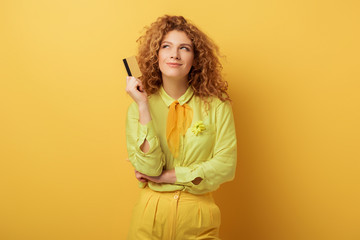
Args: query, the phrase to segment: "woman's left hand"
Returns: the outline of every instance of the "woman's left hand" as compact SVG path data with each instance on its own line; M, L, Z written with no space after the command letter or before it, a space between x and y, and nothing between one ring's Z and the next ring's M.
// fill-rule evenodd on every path
M138 181L143 182L144 183L149 181L145 178L143 177L145 176L147 176L135 170L135 177L136 177Z
M158 176L154 177L152 176L148 176L139 172L136 169L135 171L135 175L138 180L142 182L144 182L144 179L157 183L170 183L172 184L176 182L176 178L175 169L171 169L173 170L163 170L162 174Z

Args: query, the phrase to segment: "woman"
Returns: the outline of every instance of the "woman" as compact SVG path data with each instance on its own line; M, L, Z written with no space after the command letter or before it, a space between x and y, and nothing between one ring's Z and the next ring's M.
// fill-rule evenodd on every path
M220 212L211 194L221 184L234 178L236 163L236 135L232 112L227 91L227 84L222 78L217 46L201 31L182 17L166 15L157 19L139 39L139 52L137 57L142 75L141 80L128 76L126 91L134 100L128 110L126 130L128 154L141 188L140 199L134 208L128 239L167 239L219 239Z

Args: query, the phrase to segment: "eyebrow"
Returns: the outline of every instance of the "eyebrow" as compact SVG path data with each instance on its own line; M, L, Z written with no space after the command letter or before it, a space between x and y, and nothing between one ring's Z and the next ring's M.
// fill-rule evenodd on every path
M179 45L184 46L185 45L191 47L192 49L192 44L182 43ZM160 44L166 43L173 44L173 43L168 41L164 41Z

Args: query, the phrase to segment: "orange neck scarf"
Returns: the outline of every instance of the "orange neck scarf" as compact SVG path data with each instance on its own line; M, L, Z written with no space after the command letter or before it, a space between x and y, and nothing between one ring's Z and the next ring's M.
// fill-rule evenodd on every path
M167 121L167 125L166 134L168 146L174 158L177 158L179 151L180 135L184 136L187 130L190 126L192 121L193 116L193 112L190 106L186 104L180 105L178 101L174 101L170 106L169 109Z

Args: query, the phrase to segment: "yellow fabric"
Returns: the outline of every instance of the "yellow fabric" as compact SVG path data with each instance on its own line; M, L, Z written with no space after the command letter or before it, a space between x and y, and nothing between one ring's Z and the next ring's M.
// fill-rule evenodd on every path
M188 88L184 95L177 99L171 98L162 87L158 93L150 95L149 104L152 120L145 125L139 124L139 116L138 107L136 103L131 104L128 110L126 128L128 157L130 161L136 170L150 176L157 176L161 174L164 169L175 169L177 179L175 184L159 184L151 182L147 183L143 183L139 182L139 186L143 188L148 185L152 190L164 192L178 191L179 190L195 194L202 194L216 190L223 183L232 180L235 173L237 156L236 135L234 121L231 106L229 102L223 102L216 98L209 99L209 108L207 112L204 103L198 96L195 96L192 89ZM177 100L181 106L186 104L192 109L193 115L191 125L186 131L184 136L180 134L178 154L177 158L174 157L168 146L166 134L168 116L170 105ZM143 153L140 148L146 138L151 146L147 153ZM191 181L198 177L203 179L200 184L194 185ZM199 128L199 131L192 132L193 127Z
M144 239L159 240L176 240L199 239L219 239L219 229L221 222L221 215L218 206L215 204L211 193L200 195L195 195L181 191L169 192L155 192L147 187L141 190L139 201L135 204L130 225L130 229L128 233L128 240L140 240Z
M184 136L191 123L193 115L192 109L186 104L180 105L178 101L174 101L170 106L168 114L167 123L166 136L169 149L174 157L174 159L178 157L179 148L180 136Z

